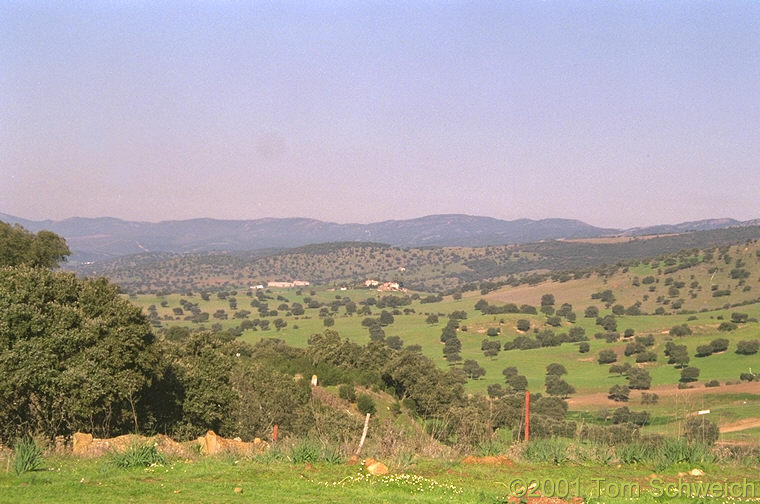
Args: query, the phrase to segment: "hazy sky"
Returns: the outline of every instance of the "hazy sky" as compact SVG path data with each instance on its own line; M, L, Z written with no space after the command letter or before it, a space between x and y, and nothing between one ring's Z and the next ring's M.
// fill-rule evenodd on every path
M598 226L625 227L717 217L760 218L760 1L716 2L443 1L165 2L139 1L45 2L0 1L0 212L32 219L105 216L152 221L204 217L239 219L300 216L340 222L367 222L443 213L466 213L507 219L559 217L576 218Z

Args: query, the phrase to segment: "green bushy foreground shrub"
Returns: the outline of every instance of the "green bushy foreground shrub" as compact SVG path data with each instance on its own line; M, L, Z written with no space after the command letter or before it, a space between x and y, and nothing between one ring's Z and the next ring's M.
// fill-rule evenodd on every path
M151 444L135 443L127 448L124 452L115 452L111 454L111 462L118 467L128 469L128 468L147 467L154 465L161 465L165 463L165 459L157 450L155 445Z
M17 475L27 472L38 470L42 465L43 460L41 451L34 441L29 437L25 437L20 439L15 443L12 463L14 471Z
M323 444L316 440L307 438L296 442L290 446L290 459L293 463L298 464L324 462L331 464L339 464L344 460L340 450L334 446Z

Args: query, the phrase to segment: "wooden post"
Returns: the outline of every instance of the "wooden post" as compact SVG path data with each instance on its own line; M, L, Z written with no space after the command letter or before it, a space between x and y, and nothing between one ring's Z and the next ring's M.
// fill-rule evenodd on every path
M273 427L272 436L272 441L275 442L277 441L278 431L278 426L276 423Z
M529 391L526 390L525 395L525 416L524 423L525 421L524 439L526 442L529 441L529 426L530 422L529 418L530 412L530 396Z
M370 413L366 413L365 421L363 431L359 445L355 453L356 456L358 457L365 441L368 430L368 428L370 417Z

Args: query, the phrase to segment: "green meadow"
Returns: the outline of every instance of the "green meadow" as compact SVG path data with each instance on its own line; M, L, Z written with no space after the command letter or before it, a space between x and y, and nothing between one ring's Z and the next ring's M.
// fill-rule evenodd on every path
M484 294L476 291L442 297L440 301L423 303L431 294L424 292L391 293L362 288L344 289L327 286L267 290L260 294L244 285L222 293L208 293L206 302L200 294L132 295L131 299L144 307L159 331L176 326L198 329L230 330L240 326L244 319L284 320L284 326L241 330L239 339L252 343L264 338L276 338L294 346L307 346L310 335L327 330L326 318L334 323L328 327L344 337L362 344L369 341L369 330L361 323L366 317L377 318L383 310L393 313L393 322L383 327L385 337L398 336L405 346L416 345L443 369L451 366L444 358L440 336L451 312L464 311L467 315L456 332L462 346L460 363L472 358L486 371L482 378L468 380L466 387L469 392L485 394L489 384L504 384L503 369L513 365L526 377L530 392L543 392L546 365L560 362L569 372L563 377L577 391L569 397L570 409L583 414L584 421L601 422L604 411L625 405L635 409L646 409L656 419L643 429L655 432L675 431L681 419L699 409L711 409L712 420L725 425L746 418L759 418L760 386L736 394L740 373L760 370L758 355L737 355L737 342L760 338L760 304L750 297L759 291L757 244L724 250L706 262L703 254L694 254L694 265L669 273L662 268L679 267L679 261L664 259L621 269L611 276L591 275L568 281L545 281L536 285L507 286ZM609 343L593 335L605 331L583 312L589 306L598 307L600 318L638 302L645 315L617 314L617 333L632 329L635 335L653 335L656 361L636 364L634 355L624 356L624 350L633 337ZM632 391L629 402L624 404L607 400L606 393L613 384L626 385L626 377L609 373L609 364L600 365L596 358L602 349L613 349L617 355L617 364L626 363L646 369L652 378L650 391L661 396L658 404L640 406L640 392ZM504 342L548 328L559 334L573 327L584 328L590 351L580 354L578 342L527 350L500 351L495 357L486 357L480 347L483 340ZM548 326L545 313L482 314L473 307L481 298L496 306L506 303L526 304L539 308L543 294L553 294L555 309L568 302L576 316L574 323L562 318L559 327ZM682 371L667 363L663 347L670 341L687 346L691 366L699 368L699 378L686 389L676 389ZM191 322L173 312L182 299L194 303L210 317L202 323ZM697 346L708 344L719 337L729 340L728 350L705 357L695 357ZM723 440L758 440L760 428L752 427L722 434ZM407 305L379 310L375 303L385 296L409 296L414 299ZM746 315L748 321L727 332L718 329L721 323L730 321L735 311ZM260 300L278 313L262 317L250 302ZM693 334L678 337L669 334L671 327L686 324ZM595 292L612 291L615 300L609 304L593 298ZM681 285L678 295L684 307L673 310L673 285ZM345 300L351 300L365 314L346 313ZM739 279L730 277L737 264L751 273ZM714 298L712 285L729 290L733 294ZM529 320L531 329L524 333L516 328L520 319ZM304 306L304 314L294 316L289 309L297 302ZM715 379L720 383L718 390L706 389L704 384ZM438 315L438 323L428 323L429 315ZM234 318L240 310L249 310L250 314ZM496 336L487 336L488 329L499 331ZM727 299L739 306L726 306ZM335 309L326 307L337 301ZM736 395L744 394L739 404Z
M170 459L160 465L128 469L116 468L107 457L96 459L78 459L71 457L52 457L45 460L43 469L17 476L11 472L0 472L0 503L34 502L121 503L147 502L156 503L301 503L324 502L353 504L357 502L388 503L441 503L445 502L499 504L510 502L572 502L577 496L588 503L671 502L675 504L700 502L709 503L728 503L757 502L760 495L760 470L756 467L719 465L714 463L692 464L681 463L657 470L645 464L617 467L595 461L566 462L562 464L529 461L498 465L470 465L457 460L448 461L417 459L391 462L389 475L369 476L361 466L322 462L294 463L285 451L281 460L225 456L182 460ZM705 473L697 478L687 474L696 467ZM536 501L539 494L554 500Z

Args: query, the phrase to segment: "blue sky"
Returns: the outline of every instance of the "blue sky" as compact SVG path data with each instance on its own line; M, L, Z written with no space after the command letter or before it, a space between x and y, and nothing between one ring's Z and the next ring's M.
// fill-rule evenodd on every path
M9 2L0 5L0 212L32 219L109 216L146 221L206 217L239 219L302 216L338 222L367 222L443 213L467 213L507 219L560 217L576 218L598 226L627 227L719 217L760 218L760 6L758 2L146 2Z

